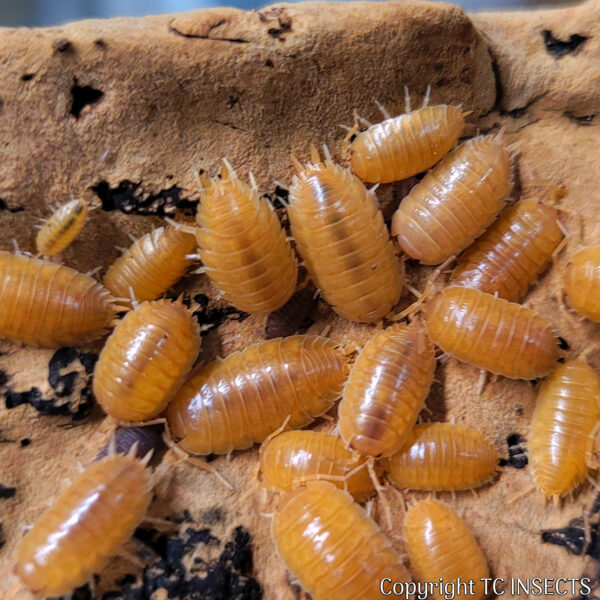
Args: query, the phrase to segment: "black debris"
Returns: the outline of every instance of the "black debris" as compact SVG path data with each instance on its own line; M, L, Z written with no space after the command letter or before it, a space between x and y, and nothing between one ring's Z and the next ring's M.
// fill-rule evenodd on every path
M550 30L543 30L542 35L545 46L548 53L558 59L563 57L568 54L575 53L580 51L584 42L589 38L578 34L572 34L567 41L560 40L554 36Z

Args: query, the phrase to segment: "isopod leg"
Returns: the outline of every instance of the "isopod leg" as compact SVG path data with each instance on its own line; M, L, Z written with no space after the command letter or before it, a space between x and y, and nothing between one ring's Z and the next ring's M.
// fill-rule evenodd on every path
M592 430L589 434L586 445L586 463L589 469L597 470L599 465L596 459L595 461L594 454L599 448L600 420L597 421Z
M478 381L477 390L476 392L477 396L481 396L485 387L486 382L487 378L487 371L481 368Z
M424 291L420 295L415 302L409 305L406 309L395 315L386 317L389 321L398 321L415 313L420 310L420 308L435 291L434 284L435 280L441 275L444 270L456 257L453 255L447 259L434 270L427 279ZM409 290L412 294L417 290Z
M370 458L367 462L367 467L373 484L378 496L381 500L385 512L388 529L391 530L393 526L391 516L391 509L388 501L384 493L385 491L379 480L375 471L374 464L374 459Z
M216 469L206 461L192 456L179 447L172 439L166 430L163 434L163 442L176 454L185 461L201 468L215 475L218 480L227 488L231 491L236 492L235 487Z

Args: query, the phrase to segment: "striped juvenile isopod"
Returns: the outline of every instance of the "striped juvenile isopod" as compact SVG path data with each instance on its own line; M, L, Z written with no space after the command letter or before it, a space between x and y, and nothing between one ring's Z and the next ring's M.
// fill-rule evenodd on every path
M483 485L493 477L497 470L499 457L495 446L478 431L459 425L448 423L423 423L415 426L403 448L388 459L389 476L394 483L403 489L434 491L454 491L471 489Z
M253 314L268 313L282 307L292 295L296 287L298 270L295 255L276 214L271 205L259 197L255 182L251 188L239 179L228 163L224 161L220 179L211 180L202 178L204 186L196 217L200 227L197 231L198 254L202 261L204 271L224 294L226 300L238 309Z
M386 183L402 180L425 171L437 163L452 147L463 129L465 114L459 106L445 105L427 106L427 95L421 108L411 112L409 93L405 87L406 113L392 118L383 107L379 105L385 120L379 123L372 125L367 122L368 128L355 136L349 144L350 156L350 168L361 180L372 183Z
M569 304L580 314L595 322L600 322L600 246L589 246L581 249L573 255L567 266L565 278L565 290Z
M101 352L95 367L93 382L94 395L106 413L119 421L141 421L151 419L164 410L171 399L179 389L197 357L200 346L200 335L198 325L191 313L183 304L165 299L151 302L144 302L128 313L117 325Z
M218 359L191 375L167 407L166 416L171 434L186 452L201 455L227 453L235 449L244 449L264 440L289 418L289 428L303 427L328 410L340 395L347 372L347 361L341 349L331 339L315 336L299 335L285 338L278 338L250 346L242 352L236 352L223 359Z
M296 241L298 251L305 261L308 272L324 298L338 314L353 321L374 322L386 315L399 299L403 282L403 275L381 213L375 205L374 199L357 177L332 161L326 149L326 161L321 162L318 152L313 146L311 163L304 168L297 162L298 171L289 190L290 205L288 211L292 233Z
M470 288L451 286L436 294L425 306L426 328L431 340L445 352L457 359L493 373L515 379L533 379L545 376L555 368L560 355L556 337L549 322L535 312L520 305Z
M117 311L121 308L107 290L92 278L73 269L47 261L0 251L0 296L2 303L0 314L0 337L34 346L41 346L53 348L83 344L96 339L106 332Z
M69 595L74 589L89 581L93 574L101 571L111 557L116 555L143 519L151 500L151 481L150 472L146 467L150 454L140 461L131 454L109 456L93 463L66 488L56 501L39 519L22 540L17 550L15 572L30 590L44 597Z
M475 288L513 302L520 300L551 258L563 236L558 220L558 214L556 210L535 200L523 200L504 210L496 222L464 252L452 274L451 284Z
M310 481L305 485L287 493L282 499L275 513L272 524L272 534L279 556L314 600L372 600L380 597L380 590L388 581L403 583L410 581L410 576L403 564L401 557L378 527L353 500L351 495L324 481Z
M260 449L260 479L263 486L271 490L288 491L307 481L318 479L328 481L351 494L357 502L362 502L373 494L373 483L363 457L346 449L342 441L337 437L327 433L301 430L303 431L286 431L263 443Z
M36 238L36 246L39 254L50 257L58 254L68 247L81 231L85 223L88 211L88 204L85 200L74 199L59 207L41 227Z
M444 586L454 583L456 594L452 597L458 600L481 600L486 597L483 579L490 577L487 561L478 543L466 524L451 507L437 500L424 500L410 507L405 516L404 523L404 535L410 562L420 581L425 582L443 582ZM436 600L444 600L444 593L438 589L430 596ZM457 587L458 578L464 583L474 582L472 590L467 590L465 586Z
M397 324L377 333L368 341L352 367L339 408L339 428L341 437L349 448L372 457L388 456L399 450L409 435L431 387L436 364L433 346L420 325Z
M104 286L116 296L123 298L130 298L132 293L137 302L157 299L183 276L193 261L187 256L195 251L196 245L194 235L173 227L159 227L138 239L108 268L103 280Z
M466 141L449 154L415 186L399 206L392 219L392 233L405 253L410 257L420 260L424 264L439 264L462 251L492 223L502 208L512 187L511 158L500 136L481 136Z
M578 486L587 476L589 466L597 468L593 463L593 454L594 436L600 415L600 381L594 370L582 360L570 360L557 368L547 380L543 382L539 391L528 440L529 454L534 480L539 490L547 497L554 497L555 502Z

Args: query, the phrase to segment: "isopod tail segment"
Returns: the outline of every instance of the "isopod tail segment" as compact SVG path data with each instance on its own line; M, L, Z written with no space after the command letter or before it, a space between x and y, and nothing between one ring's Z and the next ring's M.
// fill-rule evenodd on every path
M178 446L172 437L167 420L163 417L140 422L116 422L120 427L142 427L159 424L163 425L165 429L163 433L162 438L166 446L174 452L178 457L187 462L203 469L213 474L219 481L223 485L232 492L236 492L235 488L216 468L206 461L197 457L191 455Z

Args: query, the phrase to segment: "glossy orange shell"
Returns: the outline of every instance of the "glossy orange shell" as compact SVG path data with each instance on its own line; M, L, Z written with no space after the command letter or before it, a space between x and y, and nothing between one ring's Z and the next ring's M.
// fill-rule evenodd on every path
M535 200L523 200L504 210L495 223L462 254L451 276L452 284L475 288L487 293L493 294L497 293L499 297L515 302L522 298L550 260L554 251L564 236L558 225L558 214L556 210Z
M119 307L109 292L94 279L73 269L47 261L0 251L0 296L2 303L0 314L0 337L34 346L54 348L84 344L98 338L106 332Z
M350 493L356 501L362 502L372 495L374 490L372 481L363 457L346 449L342 441L336 436L321 432L298 430L300 431L286 431L263 443L260 450L260 472L262 485L273 490L288 491L310 480L322 480L329 481L337 487Z
M560 355L555 334L549 322L533 311L522 306L474 289L451 286L434 296L425 306L426 328L431 339L445 352L457 359L493 373L515 379L533 379L545 376L555 368Z
M481 580L490 577L487 561L479 545L466 524L451 507L437 500L425 500L414 505L407 511L404 522L404 535L406 542L406 548L413 568L421 582L438 582L442 580L443 584L456 583L459 577L462 582L474 581L473 594L465 593L464 587L456 588L455 600L480 600L485 597L484 584ZM434 593L428 597L442 600L445 596L435 587Z
M395 484L404 489L435 491L456 491L476 488L488 482L494 475L497 469L499 457L495 446L478 431L459 425L448 423L423 423L414 427L404 447L388 459L389 476Z
M590 246L581 249L573 255L567 266L565 278L565 290L569 304L580 314L595 322L600 322L600 246Z
M353 321L374 323L387 314L400 298L403 282L403 274L381 213L375 204L375 199L352 173L329 160L315 164L310 164L295 177L289 192L290 205L288 211L292 233L296 241L298 251L304 260L308 272L324 298L338 314Z
M547 380L543 382L539 391L528 440L529 460L535 482L539 490L547 497L559 497L567 494L584 481L588 473L588 465L592 460L593 429L597 424L600 417L600 382L596 372L582 360L571 360L558 367Z
M286 494L282 499L272 521L272 533L279 556L288 568L314 600L373 600L380 597L380 581L385 578L400 582L410 582L410 576L403 564L401 557L378 527L353 500L352 496L327 482L313 481Z
M182 303L165 300L145 302L127 314L118 324L104 346L95 367L93 382L94 395L106 413L120 421L141 421L150 419L162 412L182 384L197 357L201 343L198 325L191 313Z
M197 221L200 227L197 233L198 250L207 274L224 294L227 301L240 310L250 313L268 313L282 307L294 293L297 282L297 264L295 255L275 212L267 202L259 198L257 190L243 183L233 174L228 174L224 179L208 182L197 211Z
M427 170L437 163L452 147L464 127L464 115L460 107L448 105L435 105L421 108L405 114L386 119L357 134L350 145L350 168L361 180L372 183L386 183L402 180Z
M186 272L193 261L185 256L196 252L196 243L194 235L170 226L156 228L133 243L108 269L104 277L103 284L117 297L130 299L132 289L135 299L139 302L157 299L178 281Z
M70 245L84 227L88 211L88 206L87 202L78 199L74 199L58 208L44 224L39 231L36 238L36 245L38 253L45 256L53 256L61 252Z
M503 207L512 187L511 158L499 137L481 136L466 141L449 154L415 186L399 206L392 219L392 234L406 254L424 264L440 264L453 255L457 255L468 246L492 223Z
M101 571L111 557L115 555L130 538L143 518L151 500L149 471L136 459L129 456L115 455L93 463L69 485L50 508L42 515L23 539L17 550L15 572L30 590L44 597L68 595L76 588L89 581L93 574Z
M289 416L288 428L303 427L328 410L340 395L347 373L347 359L335 343L324 337L301 335L274 339L250 346L242 352L236 352L223 359L219 359L192 374L169 404L166 414L171 432L184 450L199 455L227 453L235 449L245 449L264 439L283 425Z
M436 364L433 345L419 325L397 324L377 333L368 341L352 367L338 411L340 435L348 447L363 454L375 457L388 456L399 450L406 440L422 409L432 383Z

